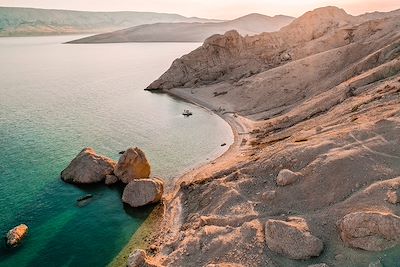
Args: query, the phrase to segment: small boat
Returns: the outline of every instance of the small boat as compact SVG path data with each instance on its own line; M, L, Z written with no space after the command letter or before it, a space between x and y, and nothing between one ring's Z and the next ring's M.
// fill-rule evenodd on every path
M193 113L189 110L184 110L182 114L184 116L188 116L186 117L193 115Z

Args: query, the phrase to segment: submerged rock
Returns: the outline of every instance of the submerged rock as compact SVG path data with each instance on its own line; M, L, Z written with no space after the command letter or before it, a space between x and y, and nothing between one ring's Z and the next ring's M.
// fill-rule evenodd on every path
M159 202L162 198L164 187L164 183L161 179L153 178L151 179L146 179L134 180L129 183L124 189L122 198L123 202L128 204L133 207L139 207L150 204Z
M323 249L323 242L318 238L311 234L309 230L306 222L303 218L295 217L291 217L288 221L274 220L271 219L266 222L265 227L265 237L268 248L273 251L291 259L296 259L300 260L309 258L319 256Z
M369 267L383 267L383 265L380 260L376 260L378 261L371 262L368 266Z
M363 249L369 251L382 251L392 247L400 243L400 217L388 212L370 211L364 212L356 212L348 214L339 222L340 237L347 246Z
M104 180L106 176L113 173L115 162L111 159L103 156L97 155L95 151L91 148L85 148L72 160L68 167L61 172L61 177L65 182L79 184L87 184L100 182Z
M148 178L150 175L151 170L150 165L143 151L138 148L129 148L123 153L118 162L115 168L114 172L117 177L124 183L129 183L135 179L139 179Z
M26 236L28 232L28 226L24 224L20 224L9 231L6 236L7 241L7 245L11 247L16 247L20 245L23 240Z
M287 169L284 169L280 171L276 179L276 182L278 186L284 186L292 184L295 182L302 176L301 173L292 171Z
M88 194L84 196L83 196L76 200L78 201L78 202L86 200L91 198L94 196L92 194Z

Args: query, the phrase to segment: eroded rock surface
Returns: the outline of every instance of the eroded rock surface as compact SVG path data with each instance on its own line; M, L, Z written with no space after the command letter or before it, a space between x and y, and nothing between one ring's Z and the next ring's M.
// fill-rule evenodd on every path
M133 207L139 207L150 204L159 202L162 197L164 189L164 183L161 179L153 178L151 179L144 179L134 180L129 183L125 188L123 192L122 200L126 203Z
M381 251L392 247L400 243L400 217L388 212L369 211L365 212L356 212L348 214L340 221L339 226L341 239L349 246L362 249L369 251Z
M143 151L136 147L137 148L130 148L125 151L121 156L115 168L114 172L117 177L124 183L128 183L136 179L148 178L150 176L151 168L149 163Z
M79 184L84 184L97 183L105 180L106 176L112 174L114 170L115 162L110 158L99 155L91 148L85 148L73 159L66 169L61 172L61 177L65 182Z
M287 169L284 169L280 171L276 179L276 181L277 185L282 186L286 186L294 183L302 176L301 173L292 171Z
M269 249L275 252L283 255L291 259L307 259L319 256L323 249L323 243L321 240L310 233L307 223L304 219L297 217L291 217L288 221L274 220L268 220L265 225L265 235L266 243Z

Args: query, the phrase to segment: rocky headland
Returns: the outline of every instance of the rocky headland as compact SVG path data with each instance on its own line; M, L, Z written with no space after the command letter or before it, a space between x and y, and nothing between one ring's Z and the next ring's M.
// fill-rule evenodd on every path
M202 42L212 34L222 34L229 30L234 29L243 35L253 35L265 32L271 32L276 31L292 22L294 18L289 16L279 15L272 17L260 14L250 14L233 20L217 22L206 22L190 23L186 22L164 23L158 23L141 25L121 30L105 33L95 35L67 42L73 44L98 43L113 43L136 42Z
M166 207L160 230L146 253L138 251L132 253L131 262L139 258L142 266L318 266L366 266L387 260L385 252L400 245L399 219L400 161L400 16L399 11L352 16L335 7L327 7L308 12L277 32L244 37L235 31L209 37L201 47L173 62L169 70L149 86L147 90L157 90L178 96L211 109L227 120L235 130L235 144L220 158L180 178L175 190L165 197Z

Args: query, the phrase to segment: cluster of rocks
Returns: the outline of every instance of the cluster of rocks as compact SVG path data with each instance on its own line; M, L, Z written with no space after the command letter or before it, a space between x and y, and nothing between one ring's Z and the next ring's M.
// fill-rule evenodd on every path
M390 212L373 211L358 211L346 214L337 223L337 228L341 239L346 246L369 251L382 251L393 247L400 244L400 217ZM274 252L291 259L298 260L303 260L318 256L322 253L324 246L323 241L311 233L308 225L305 219L300 217L290 217L286 220L279 220L269 219L265 224L265 242L269 249ZM304 176L300 173L286 169L282 169L276 177L276 184L279 186L286 186L294 183ZM399 203L398 190L393 189L388 191L386 200L390 203L395 204Z
M61 172L61 177L63 181L75 184L88 184L104 182L108 186L120 182L125 185L122 200L126 203L133 207L138 207L159 202L163 196L164 182L158 178L150 178L151 168L149 163L143 151L138 148L130 148L123 152L117 163L108 157L99 155L91 148L85 148L72 160L68 167Z

